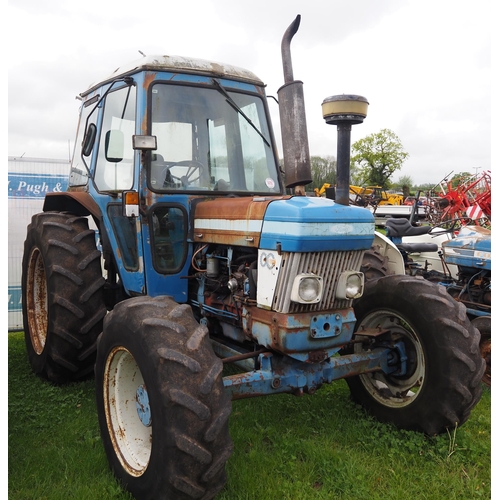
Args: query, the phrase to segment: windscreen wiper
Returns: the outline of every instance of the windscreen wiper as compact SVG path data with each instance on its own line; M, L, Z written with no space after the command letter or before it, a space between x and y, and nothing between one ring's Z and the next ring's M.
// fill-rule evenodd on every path
M219 92L225 97L227 102L244 118L261 137L268 147L271 148L271 146L267 139L251 120L236 103L222 86L219 81L212 77L212 82L216 87Z

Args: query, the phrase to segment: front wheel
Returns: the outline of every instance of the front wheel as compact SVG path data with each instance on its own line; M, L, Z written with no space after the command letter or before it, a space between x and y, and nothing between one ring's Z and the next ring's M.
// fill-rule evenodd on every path
M166 297L139 297L120 302L106 318L103 333L99 339L96 366L96 392L99 423L106 454L115 475L136 498L153 500L174 499L213 498L226 482L225 465L233 450L228 428L231 402L224 390L222 379L222 362L215 355L209 341L207 329L196 322L189 306L178 304Z
M482 379L484 384L491 387L491 316L480 316L471 320L471 322L479 331L481 336L480 345L481 356L485 359L486 365L486 369Z
M366 284L364 295L354 305L357 320L355 340L348 352L358 353L381 346L386 346L397 343L404 346L405 360L404 372L397 375L387 375L382 372L368 373L346 379L351 391L351 397L381 421L390 422L401 428L422 431L430 435L434 435L464 423L481 397L481 380L486 366L479 350L479 332L468 320L465 307L451 298L444 288L419 278L398 275L385 277ZM370 332L383 332L376 336L363 335L363 330Z

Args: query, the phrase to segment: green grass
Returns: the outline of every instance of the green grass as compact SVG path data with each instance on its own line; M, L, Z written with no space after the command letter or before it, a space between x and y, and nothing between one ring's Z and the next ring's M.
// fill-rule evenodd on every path
M313 396L296 397L285 395L234 401L230 425L235 450L227 465L228 483L216 500L271 500L340 499L359 500L458 499L491 498L491 425L491 391L483 387L483 397L467 422L454 432L431 438L418 433L401 431L372 419L350 400L346 382L339 381L322 388ZM98 429L93 380L58 388L32 375L28 365L22 333L9 333L8 345L9 433L8 462L8 496L10 500L109 499L131 500L131 496L122 490L109 471Z

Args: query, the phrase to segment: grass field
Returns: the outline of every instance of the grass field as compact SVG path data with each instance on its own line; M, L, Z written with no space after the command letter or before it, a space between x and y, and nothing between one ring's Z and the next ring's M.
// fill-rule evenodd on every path
M351 401L345 380L321 388L314 396L295 397L284 395L235 401L229 427L236 448L227 465L228 483L216 500L301 500L314 499L405 500L412 499L441 500L491 498L491 393L489 388L483 387L483 397L467 422L455 431L435 437L400 430L373 420ZM27 361L23 333L9 333L8 343L9 435L8 458L8 499L13 500L133 500L114 479L109 470L99 435L92 380L58 388L32 375Z

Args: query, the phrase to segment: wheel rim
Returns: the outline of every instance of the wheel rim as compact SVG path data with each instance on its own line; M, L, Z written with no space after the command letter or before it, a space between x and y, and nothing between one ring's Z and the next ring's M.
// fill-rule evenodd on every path
M43 352L46 342L48 326L47 284L43 259L41 253L38 248L34 248L29 257L26 286L27 314L29 333L34 351L39 355Z
M104 376L104 400L107 425L115 453L122 465L130 475L139 476L143 474L148 465L151 454L152 438L151 412L148 395L141 372L134 358L129 351L122 347L117 347L112 350L107 359Z
M401 340L404 344L407 358L407 374L403 376L393 376L387 375L382 372L377 372L362 374L359 377L365 388L375 400L385 406L393 408L401 408L413 403L418 396L425 379L425 358L422 346L417 334L403 318L392 312L380 310L372 313L363 319L361 323L361 329L376 328L383 330L390 330L395 341ZM359 343L355 345L354 352L359 353L363 352L363 346Z

